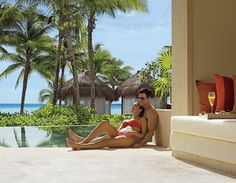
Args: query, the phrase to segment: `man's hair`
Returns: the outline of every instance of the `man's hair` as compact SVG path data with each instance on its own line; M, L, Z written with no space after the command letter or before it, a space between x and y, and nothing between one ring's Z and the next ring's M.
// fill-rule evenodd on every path
M142 88L138 90L138 94L143 93L145 94L147 98L152 97L153 97L152 91L150 89L146 88Z

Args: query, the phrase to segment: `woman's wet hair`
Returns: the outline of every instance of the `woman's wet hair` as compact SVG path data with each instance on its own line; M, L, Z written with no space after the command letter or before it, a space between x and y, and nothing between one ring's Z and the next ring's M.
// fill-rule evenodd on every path
M135 105L139 106L139 107L141 110L139 114L139 117L143 117L144 115L145 108L144 107L139 105L137 101L136 103L132 104Z

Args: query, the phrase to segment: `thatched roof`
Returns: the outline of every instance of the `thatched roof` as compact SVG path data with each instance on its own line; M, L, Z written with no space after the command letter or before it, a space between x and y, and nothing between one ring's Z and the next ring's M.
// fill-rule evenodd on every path
M125 81L123 82L121 86L117 87L116 91L118 96L124 97L127 96L137 96L137 93L139 89L143 88L147 88L151 90L153 95L153 96L150 97L154 97L154 88L150 86L151 80L147 82L142 82L141 78L139 76L139 72L136 73L136 74L129 78Z
M115 91L105 83L102 81L97 77L96 76L95 83L95 96L99 98L100 97L105 97L106 100L111 100L109 101L118 100L117 96ZM80 96L83 97L90 97L90 90L91 88L89 71L83 71L78 74ZM59 95L60 99L64 99L69 96L73 96L73 78L64 83L64 86L63 86Z

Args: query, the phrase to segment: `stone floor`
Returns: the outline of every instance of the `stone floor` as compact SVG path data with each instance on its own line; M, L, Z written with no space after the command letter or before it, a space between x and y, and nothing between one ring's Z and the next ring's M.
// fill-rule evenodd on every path
M170 151L156 147L144 147L146 148L134 149L113 149L93 150L71 151L67 148L0 148L0 183L65 183L69 182L86 183L105 183L109 182L114 183L167 183L176 183L180 182L193 183L227 183L236 182L236 177L228 175L173 158Z

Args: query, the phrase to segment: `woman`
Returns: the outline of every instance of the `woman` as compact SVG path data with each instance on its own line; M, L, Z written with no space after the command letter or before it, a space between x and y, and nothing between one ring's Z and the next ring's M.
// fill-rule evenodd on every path
M132 111L133 117L132 119L123 121L119 129L117 129L106 121L103 121L85 138L78 136L71 130L68 131L69 135L72 140L68 139L66 139L68 147L71 147L73 150L78 149L98 149L106 147L117 147L121 148L130 147L135 143L135 141L139 140L143 138L146 132L147 126L146 121L143 117L144 112L144 108L138 105L140 104L136 103L132 105ZM97 138L101 133L101 132L105 132L107 135L103 137Z

